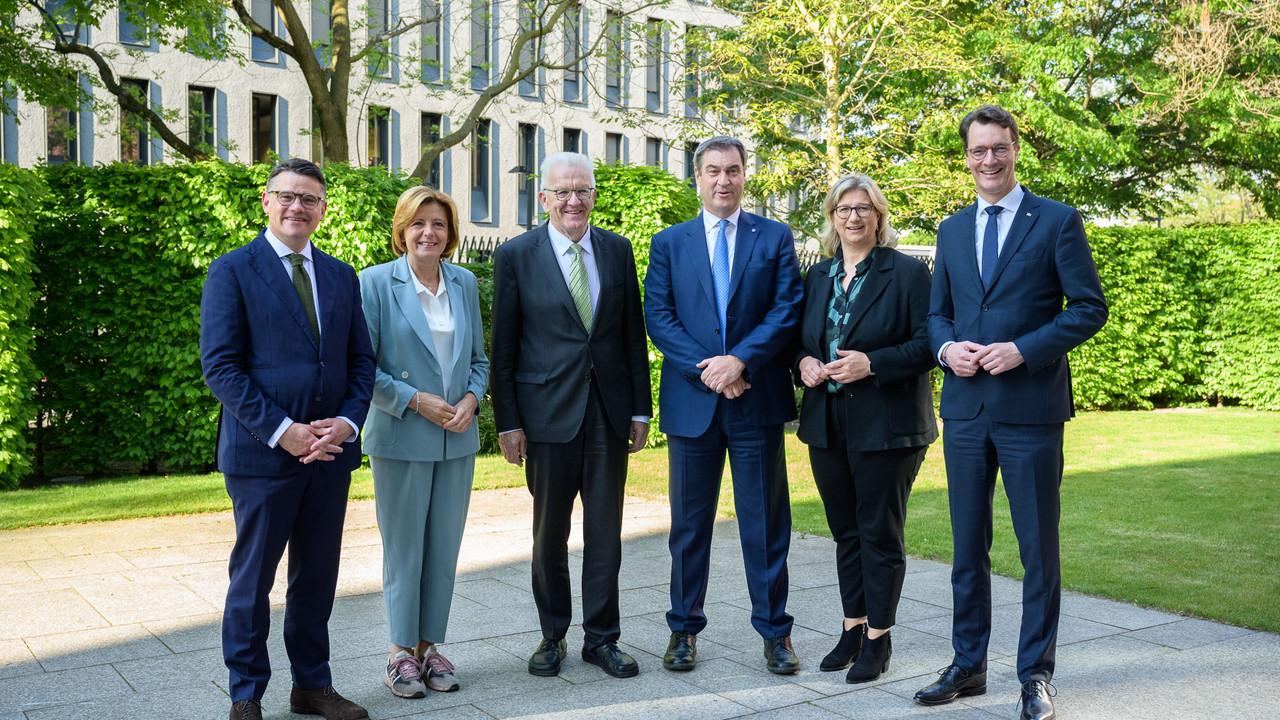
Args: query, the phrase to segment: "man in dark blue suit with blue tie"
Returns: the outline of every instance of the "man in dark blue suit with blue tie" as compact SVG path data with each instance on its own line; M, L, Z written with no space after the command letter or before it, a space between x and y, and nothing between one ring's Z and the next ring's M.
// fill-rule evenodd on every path
M230 583L223 618L223 658L230 671L231 720L260 720L260 703L271 673L266 644L269 631L269 591L287 543L289 568L283 635L294 680L289 703L294 713L320 714L331 720L366 718L368 713L333 690L329 662L328 622L336 588L342 532L351 471L360 465L359 429L365 420L372 394L375 362L361 305L358 280L353 268L313 247L309 238L324 216L326 184L322 171L308 160L292 159L279 163L270 173L261 199L269 224L252 242L212 261L201 303L201 361L207 385L222 404L216 458L233 505L237 538L230 557Z
M1017 659L1022 720L1049 720L1056 717L1048 686L1054 672L1061 589L1059 551L1060 484L1063 472L1063 428L1074 412L1067 353L1094 335L1106 322L1108 311L1080 214L1074 208L1030 194L1014 177L1019 145L1016 121L1004 108L985 104L967 115L958 128L979 200L943 221L939 228L929 318L930 345L946 372L940 407L954 544L953 587L953 659L938 680L915 694L917 703L935 705L986 692L987 651L991 627L990 547L992 540L992 503L997 470L1003 479L1024 571L1022 624Z
M743 211L740 206L745 179L746 151L737 138L719 137L704 141L695 151L695 174L704 209L700 216L654 235L645 285L645 317L651 339L664 356L660 392L660 428L669 439L672 566L668 623L672 633L663 666L670 670L692 670L696 663L696 636L707 624L703 609L708 583L711 538L726 453L729 459L754 628L763 636L767 670L781 675L797 672L799 664L791 646L792 617L785 610L788 588L787 562L791 525L782 425L797 416L784 350L797 332L802 287L791 231L786 225Z

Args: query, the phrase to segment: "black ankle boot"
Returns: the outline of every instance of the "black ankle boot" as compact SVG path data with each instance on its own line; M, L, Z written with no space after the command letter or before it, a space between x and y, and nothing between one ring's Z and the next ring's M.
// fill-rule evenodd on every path
M835 671L849 667L858 656L864 642L866 625L860 623L850 629L844 630L835 648L825 656L820 665L821 671Z
M876 638L868 638L854 665L850 669L846 677L847 683L864 683L878 679L880 675L888 671L892 648L890 632L886 631L883 635Z

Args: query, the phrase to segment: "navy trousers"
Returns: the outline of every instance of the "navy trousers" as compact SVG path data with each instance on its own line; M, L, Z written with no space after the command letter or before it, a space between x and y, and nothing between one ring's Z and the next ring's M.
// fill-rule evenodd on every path
M741 419L733 402L721 398L708 431L699 437L669 436L670 490L672 521L669 542L672 564L668 624L671 630L698 634L706 625L704 605L709 577L710 547L726 453L731 469L735 503L749 595L752 605L752 625L764 639L790 635L793 619L785 610L788 592L787 556L789 549L791 522L782 425L761 426Z
M269 596L278 565L287 546L290 555L283 633L294 685L306 690L332 685L329 664L328 622L334 601L350 474L325 472L313 463L286 477L225 476L236 525L236 540L229 562L230 582L223 617L223 654L230 673L229 690L232 702L262 698L271 674L267 645L270 622Z
M1059 549L1060 487L1063 470L1063 423L1024 425L995 422L982 410L974 420L944 420L944 450L954 543L954 561L952 577L954 609L953 630L954 663L972 671L985 670L991 626L990 548L992 541L992 507L997 469L1002 477L1024 570L1022 620L1017 659L1019 681L1050 680L1054 672L1061 592Z

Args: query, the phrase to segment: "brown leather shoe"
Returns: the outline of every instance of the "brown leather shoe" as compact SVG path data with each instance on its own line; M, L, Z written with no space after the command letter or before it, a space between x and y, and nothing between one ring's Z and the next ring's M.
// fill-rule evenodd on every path
M357 720L368 718L367 710L344 698L331 686L309 690L304 690L294 686L291 691L290 698L291 711L296 714L322 715L328 720Z
M255 700L244 700L233 703L230 713L229 720L263 720L260 703Z

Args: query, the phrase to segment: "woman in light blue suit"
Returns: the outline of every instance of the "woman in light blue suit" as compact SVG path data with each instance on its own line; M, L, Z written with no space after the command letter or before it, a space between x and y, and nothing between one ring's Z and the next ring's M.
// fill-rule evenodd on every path
M399 198L392 222L392 245L399 259L363 270L360 279L363 306L376 358L376 377L371 410L364 431L364 450L370 457L375 487L375 505L384 548L384 591L391 646L385 683L396 697L423 698L428 690L447 691L459 689L453 666L435 648L444 640L479 443L475 419L489 376L476 280L472 272L440 261L452 253L459 239L456 205L446 194L421 186L407 190Z

